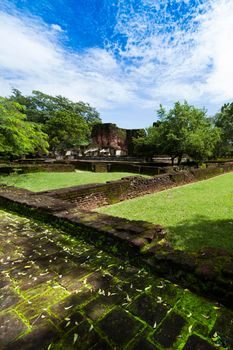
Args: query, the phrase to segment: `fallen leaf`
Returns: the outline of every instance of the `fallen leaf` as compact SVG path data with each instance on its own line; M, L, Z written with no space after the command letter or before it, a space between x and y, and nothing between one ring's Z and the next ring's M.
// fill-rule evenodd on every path
M75 332L73 340L73 344L75 344L78 338L78 334L76 333Z

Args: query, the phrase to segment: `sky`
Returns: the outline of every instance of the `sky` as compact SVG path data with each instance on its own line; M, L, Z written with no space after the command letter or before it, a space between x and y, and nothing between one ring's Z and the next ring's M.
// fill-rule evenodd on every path
M13 87L28 95L34 90L39 90L52 95L63 95L74 101L88 102L99 111L103 122L112 122L123 128L138 128L150 126L156 119L156 111L161 104L170 109L177 100L184 101L201 108L206 107L209 115L215 114L223 104L233 100L233 0L39 0L0 0L0 96L9 96Z

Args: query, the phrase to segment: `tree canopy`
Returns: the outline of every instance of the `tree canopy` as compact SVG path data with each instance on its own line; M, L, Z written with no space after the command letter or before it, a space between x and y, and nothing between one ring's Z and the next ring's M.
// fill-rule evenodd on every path
M62 110L60 111L56 111L53 115L47 122L44 128L49 137L50 146L51 150L60 152L61 153L70 148L76 148L74 147L84 146L89 144L90 133L90 129L87 123L82 116L78 116L75 112L70 112Z
M17 157L29 154L43 153L47 153L49 145L47 141L47 136L41 129L40 125L26 120L26 116L24 113L24 107L18 103L10 101L6 98L0 97L0 154L7 156L13 156Z
M175 158L178 158L178 164L184 155L187 155L198 161L208 158L212 155L216 144L220 139L220 133L219 129L213 126L210 119L206 115L206 111L190 105L185 101L183 104L176 102L174 107L167 112L161 104L157 112L159 120L153 127L147 129L147 135L145 138L141 138L135 141L137 147L144 149L151 154L154 149L154 154L156 153L170 155L173 164Z
M39 91L33 91L31 95L23 95L18 89L13 89L12 95L8 98L0 97L0 155L20 157L24 155L50 152L64 154L68 149L86 146L90 143L91 130L94 124L101 123L99 113L87 103L81 102L74 102L63 96L52 96ZM157 112L158 120L150 127L145 130L145 135L135 138L134 145L138 156L145 156L150 158L156 154L170 155L173 164L176 157L180 163L184 154L199 162L212 156L233 156L233 103L224 104L214 118L208 118L206 110L194 107L185 101L184 103L176 102L168 112L161 104Z
M216 114L215 119L214 117L215 125L221 129L222 134L221 139L218 143L216 149L216 155L219 156L232 156L233 154L233 101L232 103L228 103L223 105L220 112Z
M25 106L25 112L27 116L28 120L39 123L45 124L56 112L60 111L64 111L76 114L79 118L81 116L87 123L88 125L92 125L98 123L102 123L99 114L95 108L91 107L88 103L81 102L74 102L65 97L59 95L57 96L52 96L39 91L33 91L31 95L25 97L18 89L13 89L13 93L10 97L10 100L17 102Z
M62 96L52 96L39 91L33 91L31 95L25 97L18 89L13 89L13 92L9 99L13 103L23 105L27 121L32 122L37 125L41 125L42 130L48 135L50 151L54 152L65 153L67 149L78 147L86 145L90 142L90 138L91 130L93 125L101 122L99 114L96 110L87 103L81 102L74 102Z
M159 145L159 129L153 126L146 129L145 130L145 135L143 135L139 137L134 139L134 143L135 151L139 156L145 156L150 159L153 155L158 154L160 150Z

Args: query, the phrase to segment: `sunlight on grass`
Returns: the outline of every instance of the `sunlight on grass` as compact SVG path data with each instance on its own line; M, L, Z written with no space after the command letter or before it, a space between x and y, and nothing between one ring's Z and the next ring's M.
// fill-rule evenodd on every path
M127 176L134 176L137 174L128 173L124 172L102 173L98 173L86 171L78 171L74 172L49 172L51 173L43 172L31 173L19 175L0 176L0 183L27 189L35 192L66 187L75 186L92 183L102 183L108 181L117 180Z
M197 250L205 246L220 247L229 250L233 252L233 173L229 173L211 179L175 188L161 192L137 198L106 207L98 209L99 212L126 218L133 220L143 220L162 225L167 229L169 239L175 248L180 249Z

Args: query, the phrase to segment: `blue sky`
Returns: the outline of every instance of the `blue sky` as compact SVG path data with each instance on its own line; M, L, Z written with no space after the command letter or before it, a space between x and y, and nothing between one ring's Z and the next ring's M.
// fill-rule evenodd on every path
M75 101L82 100L89 103L98 109L104 122L114 122L123 127L130 128L145 127L152 124L156 117L156 110L162 102L168 109L176 101L185 99L196 106L208 108L209 114L215 113L224 102L232 101L233 95L233 0L77 0L1 0L0 7L0 94L7 97L14 86L28 95L34 88L53 95L61 94Z

